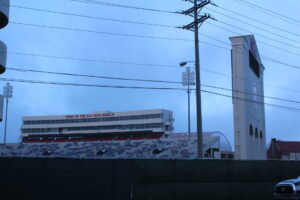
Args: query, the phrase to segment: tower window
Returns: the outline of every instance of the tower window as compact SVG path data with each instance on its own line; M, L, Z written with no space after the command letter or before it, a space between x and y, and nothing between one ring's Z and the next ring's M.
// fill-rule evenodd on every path
M252 70L257 77L258 78L260 78L260 65L259 63L251 51L249 49L249 65Z
M258 129L256 127L255 132L255 137L258 138Z
M250 136L253 136L253 127L251 123L250 126L249 132Z

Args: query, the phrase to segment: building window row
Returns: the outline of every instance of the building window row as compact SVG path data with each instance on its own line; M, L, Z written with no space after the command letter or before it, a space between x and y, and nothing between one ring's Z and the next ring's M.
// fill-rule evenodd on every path
M259 133L257 128L255 128L255 132L252 125L253 124L250 124L249 131L250 136L256 135L255 136L255 138L261 138L262 139L263 138L263 134L261 130Z
M70 119L52 120L25 120L23 123L27 125L29 124L31 125L32 124L36 125L37 124L54 124L73 123L77 123L96 122L101 122L118 121L137 120L149 119L153 119L162 118L163 116L163 114L151 114L147 115L137 115L127 116L109 117L93 118L75 119Z
M84 131L111 130L131 130L136 129L134 130L144 129L163 128L164 124L162 123L151 123L149 124L136 124L122 125L118 125L98 126L78 127L54 128L46 128L26 129L22 129L22 133L50 133L48 134L55 133L65 133L75 131Z

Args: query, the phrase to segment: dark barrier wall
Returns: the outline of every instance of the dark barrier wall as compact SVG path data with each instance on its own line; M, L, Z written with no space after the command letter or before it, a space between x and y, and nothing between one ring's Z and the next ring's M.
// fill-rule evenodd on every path
M196 160L192 161L174 160L89 160L47 159L32 159L0 158L0 199L33 200L87 199L110 200L161 200L177 199L180 200L200 199L207 200L246 200L268 200L272 199L272 194L275 183L282 180L293 178L300 176L300 162L268 161L240 161Z

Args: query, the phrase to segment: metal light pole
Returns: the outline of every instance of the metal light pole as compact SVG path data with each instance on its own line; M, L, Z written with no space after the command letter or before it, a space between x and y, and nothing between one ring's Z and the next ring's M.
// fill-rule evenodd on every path
M191 69L190 67L186 67L186 71L182 73L182 84L183 86L187 86L188 88L187 92L188 96L188 133L190 137L191 135L190 118L190 94L191 92L190 87L191 85L195 85L195 73L191 71ZM180 66L184 66L186 62L184 62L180 64Z
M5 87L3 87L3 98L6 99L6 107L5 122L4 138L4 144L6 144L6 138L7 128L8 108L9 98L12 98L13 92L13 87L9 84L11 83L7 83Z

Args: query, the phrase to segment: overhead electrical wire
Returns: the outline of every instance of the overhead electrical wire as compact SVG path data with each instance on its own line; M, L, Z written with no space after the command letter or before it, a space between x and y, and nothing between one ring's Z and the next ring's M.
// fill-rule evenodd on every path
M296 55L296 56L300 56L300 54L296 53L292 51L290 51L286 49L281 48L268 43L264 42L260 40L256 40L256 41L268 46L269 46L284 52ZM231 46L231 44L218 39L211 36L207 35L203 33L202 32L202 36L206 37L221 43L227 45L227 46ZM232 31L230 30L217 25L213 24L209 22L206 22L209 24L218 28L229 31L229 32L234 33L238 35L243 35L240 33L236 33L238 32Z
M114 80L129 81L145 82L164 83L177 84L181 84L181 82L171 81L158 80L144 79L125 78L121 77L116 77L104 76L85 74L74 73L64 72L57 72L41 70L30 69L26 68L27 69L11 67L7 67L6 69L15 71L24 72L42 73L46 74L57 75L61 75L77 77L93 78L104 79Z
M124 89L128 89L149 90L162 90L185 91L186 89L177 88L165 87L151 87L131 86L111 85L90 84L82 84L66 82L62 82L42 81L32 80L20 79L4 78L0 78L0 81L11 82L27 83L36 84L58 85L65 86L86 87L107 88ZM265 105L285 110L296 112L300 112L300 109L295 108L286 106L284 106L257 101L249 99L237 97L229 95L219 93L202 89L201 92L212 94L216 95L235 99L243 101L250 102L258 104Z
M178 12L171 11L158 9L148 8L133 6L129 5L119 4L107 2L92 0L69 0L75 2L79 2L84 3L97 5L108 6L122 8L131 9L147 11L157 12L173 14L178 14Z
M74 16L81 17L86 17L94 19L108 20L117 22L137 24L155 26L159 26L171 28L179 28L173 26L158 24L154 24L141 22L131 21L121 20L117 19L105 18L90 16L76 14L56 11L52 11L43 9L32 8L20 6L12 5L13 7L26 9L44 12L48 12L57 14L61 14ZM300 54L279 47L274 45L272 45L263 41L257 41L261 42L261 43L282 51L290 53L295 55L300 56ZM260 34L255 34L257 35L276 42L292 47L299 49L300 49L300 47L299 47L289 44L280 41ZM242 28L225 22L219 21L219 22L224 24L247 32L252 33L251 31ZM71 30L76 31L81 31L94 32L95 34L95 31L86 30L78 29L71 29ZM56 27L42 26L43 27L48 28L56 28L61 29L66 27ZM221 27L217 25L215 25L216 27L232 32L237 33L235 32ZM116 35L114 34L120 35L120 34L116 33L109 33L101 32L101 34L111 34ZM175 39L177 40L179 38L161 38L160 36L160 39ZM134 37L143 37L145 36L135 35L131 35ZM23 25L32 25L34 24L28 24L20 23ZM126 36L130 36L127 34L121 34L121 35ZM33 25L35 26L42 27L39 25ZM204 34L205 37L210 37L208 36ZM67 29L70 30L70 29L68 27Z
M156 90L175 90L184 91L187 89L181 88L161 87L152 87L136 86L132 86L114 85L110 85L92 84L82 84L76 83L60 82L46 81L28 80L22 79L4 78L0 78L0 81L15 82L27 83L40 84L60 85L71 86L75 86L94 87L107 88L132 89L137 89Z
M62 12L36 8L21 6L11 4L7 6L25 9L44 12L74 16L87 18L104 20L120 22L129 23L139 24L143 24L153 26L157 26L168 27L173 28L173 26L169 25L156 24L133 21L129 21L117 19L108 18L91 16L73 13ZM170 11L155 9L141 7L137 7L125 5L111 3L107 2L103 2L91 0L70 0L70 1L86 3L103 5L108 6L136 9L141 10L160 12L170 13L175 14L182 14L178 11ZM289 33L293 35L300 36L300 34L283 29L277 26L274 26L270 24L264 22L250 17L234 11L223 7L219 6L217 7L227 11L246 18L264 25ZM290 19L297 22L298 23L300 23L300 21L298 20L293 19L283 15L266 9L250 3L242 0L234 0L234 1L246 3L260 8L268 11L274 14Z
M278 26L275 26L269 23L267 23L263 21L253 18L249 16L244 15L233 10L223 7L222 7L218 5L218 8L234 14L242 17L248 19L246 20L250 20L264 25L270 27L274 29L281 30L279 31L285 32L291 35L296 36L300 36L300 34L296 33L297 32L292 32L288 30L282 28Z
M247 7L253 8L261 12L266 14L271 15L289 23L299 26L300 25L300 21L290 17L277 12L271 10L257 5L244 0L233 0L235 1L243 4L244 5L249 6ZM293 23L294 22L296 23Z
M142 66L155 67L174 68L178 68L178 66L172 65L154 64L147 63L129 62L120 61L110 60L91 59L89 58L70 57L63 56L47 55L43 54L27 53L12 51L8 51L6 52L0 52L1 53L5 53L9 54L26 56L39 57L47 58L52 59L58 59L76 61L88 62L101 63L107 63L116 64L127 65Z
M234 20L240 22L244 24L246 24L262 31L266 32L270 34L275 35L281 38L283 38L290 41L294 43L296 43L300 44L299 40L295 40L280 34L275 33L264 28L262 28L256 25L254 25L250 23L243 20L238 19L234 17L227 15L223 13L210 8L206 8L206 9L221 15Z
M148 79L126 78L122 77L101 76L97 75L81 74L77 73L61 72L57 72L41 70L29 69L11 67L7 67L8 70L10 70L22 72L26 72L41 73L55 75L61 75L77 77L93 78L102 79L116 80L125 81L149 82L156 83L180 84L183 82L175 81L158 80ZM218 86L209 85L205 84L201 84L201 86L215 89L222 90L239 93L249 95L251 95L264 98L271 99L288 102L291 103L295 103L300 104L300 101L293 100L276 97L269 96L251 93L247 92L243 92L238 90L233 90L231 89Z
M261 37L272 41L278 43L288 46L289 48L292 47L300 50L300 47L284 42L280 41L281 40L274 39L264 35L257 33L255 33L251 31L244 28L238 27L240 26L232 25L232 24L221 21L218 21L218 22L223 24L234 28L237 29L250 33L250 34L254 34ZM256 41L260 41L259 42L271 47L276 48L274 49L287 50L280 47L273 45L270 44L266 42L259 40ZM300 54L294 53L293 51L289 51L289 53L297 55L300 55Z
M105 60L90 59L86 58L67 57L61 56L47 55L31 53L26 53L13 51L10 51L6 52L0 52L1 53L6 53L10 54L26 56L41 57L49 58L54 59L73 60L77 61L92 62L105 63L124 64L129 65L146 66L161 67L165 67L178 68L178 66L174 65L165 65L144 63L128 62L119 61ZM298 66L287 63L274 59L261 55L262 58L268 61L282 65L290 67L296 69L300 69L300 66ZM231 49L210 43L201 41L201 43L206 44L212 46L214 46L227 51L231 51ZM245 53L241 52L239 53L243 54Z
M62 12L36 8L27 7L15 5L9 5L12 7L30 10L42 12L46 12L54 14L68 15L69 16L80 17L94 19L110 21L118 22L122 23L126 23L144 25L153 26L170 28L174 28L178 29L179 27L174 26L170 25L158 24L154 23L150 23L134 21L129 21L120 19L116 19L100 17L84 15L73 13ZM261 34L255 34L257 35L272 41L282 44L299 49L300 49L300 47L290 44L265 36ZM262 41L260 41L260 42L277 49L294 54L300 56L300 54L297 54L291 51L286 51L283 49L274 45L272 45ZM250 31L237 26L232 25L222 21L218 20L219 22L232 27L234 28L238 28L238 29L251 33L253 33ZM236 13L237 12L231 11L232 12ZM227 8L222 8L225 9Z
M2 81L10 81L32 83L48 84L65 85L77 86L98 87L108 87L119 88L140 89L148 89L169 90L184 90L186 89L174 88L162 88L148 87L114 86L104 85L82 84L71 83L53 82L48 82L18 79L10 79L10 80L3 78L0 79ZM72 1L93 3L94 4L98 4L118 7L136 9L143 10L147 10L151 11L160 12L174 13L178 14L178 12L165 11L161 10L151 9L147 9L138 7L134 7L125 5L108 3L109 2L103 2L91 0L70 0ZM124 34L114 33L102 32L98 32L97 30L97 33L105 34L120 35L125 36L153 38L156 39L166 39L177 40L192 41L190 40L183 39L177 38L170 38L162 37L144 36L136 35ZM267 104L263 102L261 102L253 101L254 103L259 103L273 106L294 111L300 111L299 109L288 107L271 104ZM67 30L84 31L81 29L73 29L62 27L55 27L40 25L34 25L35 26L47 28L57 28ZM203 92L224 96L226 96L226 95L203 90ZM248 99L243 99L235 97L232 97L227 95L227 97L238 99L246 101L252 101ZM23 25L32 25L34 24L28 24L22 23L14 22L12 23ZM147 25L161 26L160 25L156 24L150 24L144 23ZM139 23L137 22L132 22L124 21L122 22L129 23ZM96 31L87 30L83 30L86 31L90 32L94 32ZM216 87L216 89L222 89L217 87ZM143 81L140 78L139 81ZM170 26L165 26L168 27L172 27ZM145 80L148 81L150 80Z
M128 23L134 23L148 25L163 26L172 28L176 28L178 27L168 26L169 25L152 24L140 22L128 21L124 21L116 19L104 18L100 18L91 16L79 15L72 13L66 13L62 12L52 11L41 9L32 8L20 6L11 5L14 7L26 9L40 11L44 12L48 12L58 14L64 14L73 16L84 17L92 18L97 19L112 20L112 21ZM273 62L277 62L277 63L286 65L286 63L280 62L279 62L276 60L265 57L263 58L265 59ZM211 39L217 40L215 41L221 42L227 45L231 45L228 43L226 43L222 41L207 35L203 35ZM206 43L206 44L216 46L220 48L226 49L227 50L231 50L217 45L213 44ZM294 68L296 67L292 65L291 65L287 65ZM133 64L131 63L126 63L129 64ZM134 63L135 65L138 63ZM69 59L71 58L66 58ZM173 67L175 66L170 66ZM276 87L275 85L274 87Z
M74 1L86 3L103 5L117 7L126 8L130 8L144 10L153 11L157 11L161 12L161 10L152 9L148 8L140 7L136 7L122 4L115 4L101 1L91 0L71 0L69 1ZM238 19L224 14L217 11L213 10L209 8L207 8L207 9L218 13L223 15L224 16L229 17L236 20L249 25L258 29L262 30L271 34L276 35L282 38L284 38L291 41L296 43L300 43L300 42L276 33L269 31L265 29L249 23ZM162 11L164 12L177 14L181 14L181 12L175 11L177 12L171 11Z
M154 39L171 40L189 42L193 42L195 41L190 39L184 38L179 38L165 37L153 36L141 35L129 34L119 33L107 32L92 30L83 29L71 28L62 27L54 26L43 25L27 23L20 22L16 22L12 21L11 24L21 25L42 28L56 29L63 30L81 32L92 33L97 34L112 35L117 36L134 37L141 38ZM220 48L226 48L215 44L204 41L201 41L201 43Z
M238 76L234 76L227 74L213 71L201 68L200 69L201 71L205 71L206 72L215 74L221 76L229 78L232 80L233 79L241 80L253 83L253 80L248 79L239 77ZM280 86L275 85L268 83L264 82L263 84L259 84L257 85L262 85L278 89L282 90L296 93L300 93L300 90L297 90L293 89Z
M75 61L87 62L102 63L119 64L123 65L136 66L152 67L167 68L180 69L178 65L173 65L155 64L145 63L129 62L110 60L103 60L86 58L70 57L60 56L50 55L38 54L30 53L26 53L11 51L7 51L9 52L0 52L1 53L9 53L7 54L26 56L41 57L49 59L57 59ZM201 71L204 71L210 73L228 77L231 78L239 79L248 81L251 81L246 79L237 77L233 77L230 75L203 68L200 68ZM300 93L300 90L291 89L291 88L282 87L267 83L264 84L267 85L267 86L292 92L299 93ZM231 51L230 50L229 48L224 48L223 49ZM300 67L294 66L290 66L292 67L299 68L300 70ZM275 61L270 61L277 63L276 59ZM264 57L264 59L270 59L265 57ZM285 64L287 63L282 63Z
M107 18L91 16L83 15L72 13L61 12L42 9L25 7L24 6L10 5L13 7L31 10L43 12L47 12L56 14L60 14L72 16L89 18L94 19L105 20L118 22L145 25L156 26L172 28L178 28L178 27L167 25L158 24L148 23L133 21L128 21L124 20ZM34 24L16 23L17 24L28 25L47 28L68 29L66 30L81 31L97 33L96 32L103 34L120 35L120 34L116 33L111 33L87 30L77 29L73 29L62 27L57 27L38 25ZM291 51L269 44L265 42L259 41L264 44L272 47L285 52L288 52L295 55L300 56L300 54L295 53ZM300 49L300 47L285 43L278 40L267 37L260 34L256 34L260 36L279 43L292 47ZM121 34L121 35L125 36L140 37L144 37L149 38L148 36L133 35L125 34ZM181 39L176 38L172 38L158 37L160 38L155 37L155 38L160 39L183 40ZM219 22L226 24L224 25L229 25L235 28L238 28L243 30L244 31L248 31L237 26L233 26L230 24L223 22Z
M23 9L34 11L43 12L54 14L66 15L69 16L85 18L97 20L101 20L117 22L125 23L134 24L144 25L161 27L172 28L176 28L175 26L167 25L152 23L142 22L136 21L132 21L120 19L111 18L94 16L80 14L67 12L56 11L44 9L28 7L23 6L15 5L10 4L9 6L11 7Z
M105 20L117 22L128 23L136 24L153 26L157 26L171 28L175 28L179 28L174 26L168 25L158 24L148 23L133 21L129 21L117 19L106 18L91 16L83 15L72 13L61 12L35 8L25 7L24 6L10 5L13 7L32 10L36 11L53 13L56 14L60 14L72 16L89 18L94 19ZM300 56L300 54L294 52L265 42L257 40L258 41L266 45L284 52L299 56ZM292 47L299 49L300 49L300 47L295 46L266 36L259 34L255 34L257 35L270 40ZM65 28L68 30L77 31L91 32L95 33L97 32L102 34L121 35L117 33L111 33L95 31L69 28ZM248 32L252 34L252 32L250 31L237 26L232 25L225 22L219 21L219 22L232 27L235 28ZM52 27L40 25L32 24L19 23L19 24L26 25L31 25L39 27L49 28L53 28L62 29L66 27ZM181 40L183 39L175 38L170 38L160 37L156 39L170 39ZM221 27L217 25L214 25L217 27L237 34L239 34L235 32ZM149 38L148 36L132 35L131 36L134 37L144 37ZM123 36L129 36L131 35L127 34L121 34ZM213 38L207 35L203 34L206 37L210 37L212 40ZM209 23L212 25L214 24Z
M260 40L256 39L256 41L261 43L262 44L269 46L273 48L281 51L287 53L292 54L296 56L300 56L300 54L293 51L287 50L289 49L279 47L268 43ZM205 22L210 25L226 31L239 35L243 35L242 34L223 27L209 22ZM292 46L286 43L282 43L290 47L292 47L296 48L300 50L300 47ZM241 28L239 28L239 29L247 32L251 34L254 34L249 31L245 29ZM224 22L218 21L226 25L233 26L235 26ZM225 44L230 45L230 44L219 40L219 42L221 42ZM259 34L255 34L262 37L265 37ZM281 43L280 40L279 42ZM206 35L205 37L207 37ZM216 40L215 38L214 40Z
M28 23L18 22L10 21L10 24L14 24L28 26L43 28L54 29L64 30L71 31L82 32L98 34L110 35L119 36L132 37L139 38L158 39L166 40L181 41L188 41L190 42L194 40L183 38L177 38L167 37L151 36L143 35L131 34L119 33L102 31L90 30L85 29L71 28L56 26L44 25Z
M258 104L265 105L276 108L295 112L300 112L300 109L284 106L277 105L275 104L271 104L257 101L244 98L242 98L234 96L223 94L215 92L205 90L201 90L201 92L207 93L215 95L229 98L238 100L243 101L250 102Z
M131 21L120 19L103 17L93 16L66 12L56 11L44 9L28 7L16 5L9 4L11 5L8 6L16 8L31 10L34 11L50 13L55 14L66 15L76 17L80 17L92 19L110 21L117 22L134 24L143 25L154 26L170 28L174 28L178 29L178 27L173 25L159 24L155 23L151 23L136 21ZM300 34L293 33L284 29L274 26L252 18L249 18L249 17L236 12L229 9L218 6L218 8L220 8L228 11L233 13L247 18L270 27L272 27L276 29L281 30L294 35L300 36ZM279 42L282 44L291 45L271 38L260 35L260 36L274 41ZM234 28L241 28L235 26ZM297 48L299 47L294 46Z
M19 25L30 26L41 28L57 29L62 30L74 31L79 32L83 32L99 34L112 35L116 36L135 37L141 38L156 39L181 41L190 42L195 41L190 39L184 38L178 38L164 37L154 36L136 35L130 34L116 33L106 32L91 30L82 29L70 28L54 26L40 25L36 24L32 24L15 22L10 22L10 23ZM264 58L272 62L276 62L290 67L296 68L300 68L290 64L284 63L284 62L273 59L267 58L265 55ZM205 41L201 41L201 43L220 48L228 50L231 50L228 48L224 47L214 44ZM207 37L212 39L213 37L203 34L203 36ZM213 39L219 42L220 42L220 40L215 38ZM227 45L231 45L230 44L223 42L221 42ZM287 49L285 52L289 52ZM300 54L295 54L299 56L300 56Z

